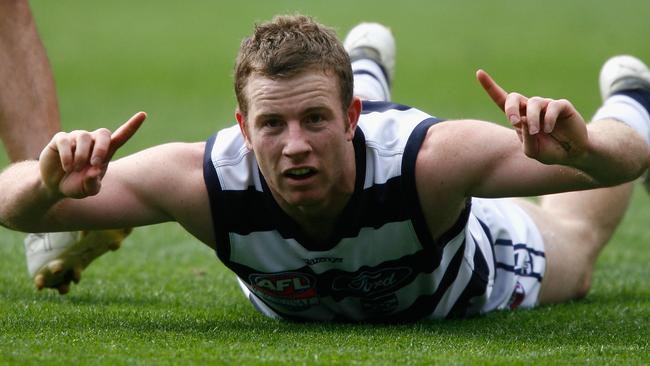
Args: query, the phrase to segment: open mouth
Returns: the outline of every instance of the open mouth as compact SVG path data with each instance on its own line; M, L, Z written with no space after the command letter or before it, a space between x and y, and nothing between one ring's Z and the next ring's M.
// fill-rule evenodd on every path
M318 172L314 169L310 168L297 168L293 169L290 169L286 171L285 170L284 176L295 180L304 180L309 178L316 174Z

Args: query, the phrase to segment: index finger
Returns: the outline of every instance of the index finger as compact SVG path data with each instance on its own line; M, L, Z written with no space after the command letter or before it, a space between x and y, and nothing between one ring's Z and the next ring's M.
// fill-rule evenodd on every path
M476 72L476 77L483 88L498 107L505 112L505 104L508 93L495 82L488 73L481 69Z
M110 147L107 156L106 161L109 161L115 152L122 146L135 134L146 118L146 112L139 112L134 115L117 129L116 131L112 133L111 138Z

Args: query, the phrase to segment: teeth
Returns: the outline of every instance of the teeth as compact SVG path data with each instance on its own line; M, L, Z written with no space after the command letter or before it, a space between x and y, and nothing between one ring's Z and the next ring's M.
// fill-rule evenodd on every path
M307 168L300 168L298 169L293 169L289 170L289 173L293 175L304 175L309 173L311 169Z

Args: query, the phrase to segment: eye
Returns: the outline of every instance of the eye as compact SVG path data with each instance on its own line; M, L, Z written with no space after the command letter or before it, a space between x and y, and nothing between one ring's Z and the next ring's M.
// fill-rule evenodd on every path
M324 121L324 118L322 114L318 113L311 113L313 114L309 114L306 119L306 122L311 124L318 123Z
M282 122L280 119L274 118L270 118L263 121L263 126L269 128L276 128L280 126Z

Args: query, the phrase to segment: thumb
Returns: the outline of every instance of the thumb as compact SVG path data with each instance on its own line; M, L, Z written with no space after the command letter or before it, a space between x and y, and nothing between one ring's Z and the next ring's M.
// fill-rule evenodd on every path
M83 190L86 196L91 196L95 195L100 192L101 184L101 179L98 175L93 177L87 177L83 182Z

